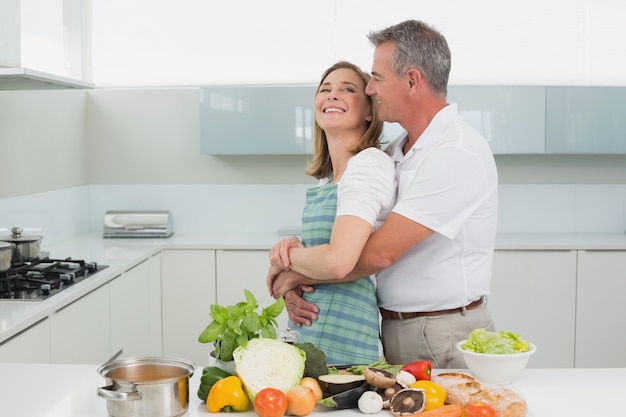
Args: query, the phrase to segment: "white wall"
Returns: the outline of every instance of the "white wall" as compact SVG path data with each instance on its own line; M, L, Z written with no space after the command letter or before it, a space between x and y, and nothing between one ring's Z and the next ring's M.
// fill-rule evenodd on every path
M0 197L24 195L87 184L87 177L85 157L85 125L86 91L56 90L58 91L0 91Z
M322 70L339 59L348 59L370 70L372 49L365 34L407 19L420 19L434 25L447 37L453 56L451 84L626 85L626 62L619 53L626 43L626 3L619 0L333 0L233 0L226 2L187 0L175 2L160 0L92 0L93 80L98 86L136 86L316 82Z
M439 27L449 39L453 55L452 84L541 84L626 85L626 62L619 53L626 42L624 25L626 2L605 0L455 1L419 1L329 0L293 2L289 0L212 2L202 0L158 1L92 0L94 21L93 74L97 85L194 85L215 83L316 82L322 68L339 59L350 59L368 69L371 52L365 33L410 18L422 19ZM97 89L92 91L0 91L0 228L19 226L41 229L48 240L99 228L104 209L145 208L173 209L182 229L193 228L202 220L201 228L238 228L249 230L289 228L298 222L302 188L314 182L303 174L306 157L216 157L199 154L196 88ZM496 158L501 182L501 231L555 230L562 231L624 231L626 155L501 155ZM256 209L263 214L259 219L247 213Z

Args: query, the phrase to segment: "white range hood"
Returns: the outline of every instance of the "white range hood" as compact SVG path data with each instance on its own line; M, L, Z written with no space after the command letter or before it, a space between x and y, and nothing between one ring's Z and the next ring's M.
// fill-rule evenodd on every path
M73 79L51 74L24 68L4 68L0 67L0 90L36 90L59 89L91 89L95 87L93 83L81 80Z

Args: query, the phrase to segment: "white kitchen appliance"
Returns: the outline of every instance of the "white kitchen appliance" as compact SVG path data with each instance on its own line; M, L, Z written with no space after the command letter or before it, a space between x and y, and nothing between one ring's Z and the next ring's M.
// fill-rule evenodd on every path
M108 238L127 238L132 237L155 238L165 238L174 234L172 216L169 211L155 211L115 210L106 212L104 218L103 237Z

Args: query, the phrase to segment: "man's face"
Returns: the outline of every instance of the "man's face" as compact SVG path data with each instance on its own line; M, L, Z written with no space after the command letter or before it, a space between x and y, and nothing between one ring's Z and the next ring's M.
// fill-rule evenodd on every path
M390 42L386 42L377 46L374 51L372 69L372 76L366 88L366 93L371 96L375 96L376 101L378 108L379 119L383 121L396 122L398 116L394 109L398 107L399 96L403 91L401 80L397 78L392 69L392 60L395 49L395 45Z

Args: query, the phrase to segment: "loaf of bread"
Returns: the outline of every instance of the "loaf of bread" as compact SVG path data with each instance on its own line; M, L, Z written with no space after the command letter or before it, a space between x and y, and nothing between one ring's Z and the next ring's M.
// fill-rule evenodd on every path
M527 404L525 400L515 392L508 388L494 385L481 383L471 376L463 373L453 372L446 372L432 377L432 381L441 386L446 390L446 403L451 404L458 404L464 407L468 402L479 401L489 403L497 413L497 417L524 417L527 412Z

